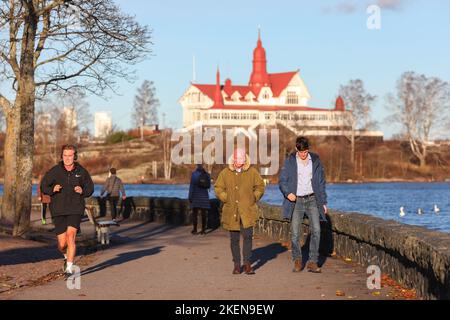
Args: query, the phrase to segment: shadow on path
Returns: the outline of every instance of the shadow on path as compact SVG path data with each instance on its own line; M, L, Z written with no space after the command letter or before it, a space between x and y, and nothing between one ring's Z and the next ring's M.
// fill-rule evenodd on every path
M253 265L254 270L257 270L269 261L276 258L278 255L288 250L280 244L278 243L273 243L264 247L258 248L252 251L253 260L257 262Z
M109 267L122 264L148 256L158 254L164 246L158 246L153 248L142 250L137 251L120 253L115 257L109 260L103 262L95 266L90 267L87 269L81 272L81 275L86 275L92 273L97 272Z
M62 255L56 250L56 245L47 245L49 246L41 247L18 248L0 251L0 265L15 265L29 263L34 263L49 260L62 259Z

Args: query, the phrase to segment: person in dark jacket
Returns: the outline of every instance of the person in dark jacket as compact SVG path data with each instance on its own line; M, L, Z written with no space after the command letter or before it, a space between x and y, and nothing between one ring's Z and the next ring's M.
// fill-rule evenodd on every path
M65 256L63 270L67 277L73 274L72 268L76 252L76 247L75 240L77 232L80 227L81 219L85 209L85 198L90 197L94 190L94 184L88 172L77 161L77 148L73 145L63 145L61 153L61 157L62 161L47 172L43 178L41 184L42 193L51 196L50 211L55 228L55 232L57 236L59 251Z
M110 168L110 175L106 180L104 185L102 188L100 196L102 196L106 191L107 195L106 197L110 204L111 216L113 221L116 221L117 211L117 204L119 199L120 193L122 197L122 201L126 200L126 195L122 181L116 174L116 168Z
M311 232L309 256L309 260L306 266L309 272L321 273L318 263L320 238L320 220L326 220L327 206L326 182L324 169L318 155L310 152L308 139L304 137L298 137L296 141L296 146L297 152L293 153L286 159L279 178L279 187L284 197L283 206L283 215L285 219L291 219L291 225L292 256L294 261L294 272L299 272L303 269L301 249L299 243L300 238L303 234L302 228L304 215L308 216Z
M210 208L209 194L208 194L211 183L211 179L209 174L205 170L201 164L198 164L196 170L192 173L190 182L189 195L190 206L192 210L193 214L193 228L191 232L193 234L197 234L198 215L201 215L202 224L202 228L200 234L204 235L206 230L207 222L206 220L208 211ZM199 182L202 177L203 181Z

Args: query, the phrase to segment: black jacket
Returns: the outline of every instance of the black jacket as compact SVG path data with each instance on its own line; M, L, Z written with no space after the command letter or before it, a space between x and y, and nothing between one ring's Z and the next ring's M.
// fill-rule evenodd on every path
M41 182L41 189L43 193L51 196L50 210L53 217L55 216L83 214L85 209L85 198L90 197L94 190L94 184L88 172L79 164L75 162L75 168L71 171L66 170L62 162L61 162L46 173ZM58 184L62 186L61 192L53 192L54 186ZM74 191L75 186L80 186L83 190L82 194L79 194Z

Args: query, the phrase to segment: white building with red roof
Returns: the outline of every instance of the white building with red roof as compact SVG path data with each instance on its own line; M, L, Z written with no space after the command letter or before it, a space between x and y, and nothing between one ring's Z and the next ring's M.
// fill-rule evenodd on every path
M266 55L260 36L258 35L257 45L253 53L253 68L248 85L234 85L230 79L226 79L223 86L220 81L220 73L217 69L216 84L202 84L192 83L179 101L183 108L183 128L195 127L199 125L206 127L216 127L255 128L259 126L275 126L279 123L297 134L327 136L348 134L348 127L346 119L350 113L345 108L343 99L338 97L334 107L330 109L308 107L308 103L311 98L309 91L301 77L299 70L281 73L268 73ZM361 132L360 135L383 136L382 132Z

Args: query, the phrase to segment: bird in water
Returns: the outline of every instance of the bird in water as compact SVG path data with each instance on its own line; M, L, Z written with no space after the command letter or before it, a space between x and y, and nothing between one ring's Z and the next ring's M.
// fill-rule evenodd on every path
M436 213L434 214L439 214L440 213L440 209L435 203L434 205L434 209L432 210Z
M399 213L400 217L404 217L406 214L404 211L404 207L402 207L404 206L400 207L400 215Z
M418 215L422 215L423 213L423 209L422 208L418 208L417 213Z

